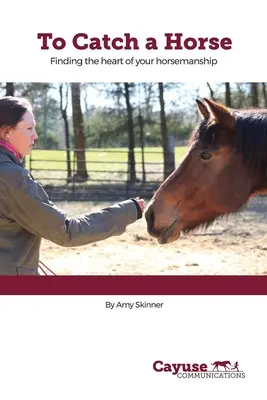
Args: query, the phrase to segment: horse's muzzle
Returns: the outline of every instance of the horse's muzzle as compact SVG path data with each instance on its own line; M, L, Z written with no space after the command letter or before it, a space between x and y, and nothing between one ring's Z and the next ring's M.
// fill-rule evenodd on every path
M169 227L162 232L158 239L158 243L161 244L165 244L169 242L173 237L177 230L178 226L178 220L175 220ZM177 240L179 238L180 234L180 232L176 232L178 233L175 236L175 240ZM173 241L172 239L171 241Z

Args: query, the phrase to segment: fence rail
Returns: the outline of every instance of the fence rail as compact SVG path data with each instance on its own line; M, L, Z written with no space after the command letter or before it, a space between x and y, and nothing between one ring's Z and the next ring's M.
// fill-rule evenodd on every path
M85 160L79 160L79 171L77 167L78 155L81 150L77 149L42 150L34 149L26 161L26 165L32 174L45 188L52 199L63 200L108 200L128 197L137 195L145 197L150 197L164 179L164 154L161 148L154 150L145 150L143 154L141 149L135 149L134 154L134 175L135 179L129 179L132 177L129 153L128 149L85 149Z

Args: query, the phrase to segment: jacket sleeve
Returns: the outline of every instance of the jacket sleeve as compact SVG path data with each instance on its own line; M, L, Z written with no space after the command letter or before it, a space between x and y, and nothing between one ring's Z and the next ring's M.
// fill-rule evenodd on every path
M48 195L39 183L28 175L21 178L10 194L9 199L9 203L10 217L27 230L33 234L51 241L61 246L75 247L103 240L112 236L120 235L125 232L127 225L135 222L138 218L138 211L136 205L131 199L123 201L110 207L104 208L97 212L90 213L79 218L68 218L65 213L56 207L49 199Z

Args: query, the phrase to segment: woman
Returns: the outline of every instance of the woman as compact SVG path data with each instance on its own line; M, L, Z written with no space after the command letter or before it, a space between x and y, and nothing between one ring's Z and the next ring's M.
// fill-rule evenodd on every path
M34 275L38 273L40 243L42 238L49 240L61 246L80 246L106 239L106 238L124 233L128 225L141 218L144 210L144 200L137 198L124 201L96 212L85 215L80 218L70 219L50 201L47 194L39 183L35 181L29 172L21 163L22 159L31 152L35 141L38 137L35 130L35 122L31 105L26 100L13 97L2 97L0 101L0 275Z

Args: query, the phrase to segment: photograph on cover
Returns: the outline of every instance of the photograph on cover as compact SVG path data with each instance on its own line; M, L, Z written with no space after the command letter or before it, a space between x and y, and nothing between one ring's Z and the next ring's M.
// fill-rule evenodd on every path
M0 113L1 136L0 142L1 194L0 238L1 242L0 275L38 274L77 275L185 275L266 274L267 228L266 220L267 158L266 154L267 132L267 83L238 83L216 82L184 83L115 83L25 83L10 82L1 84Z

